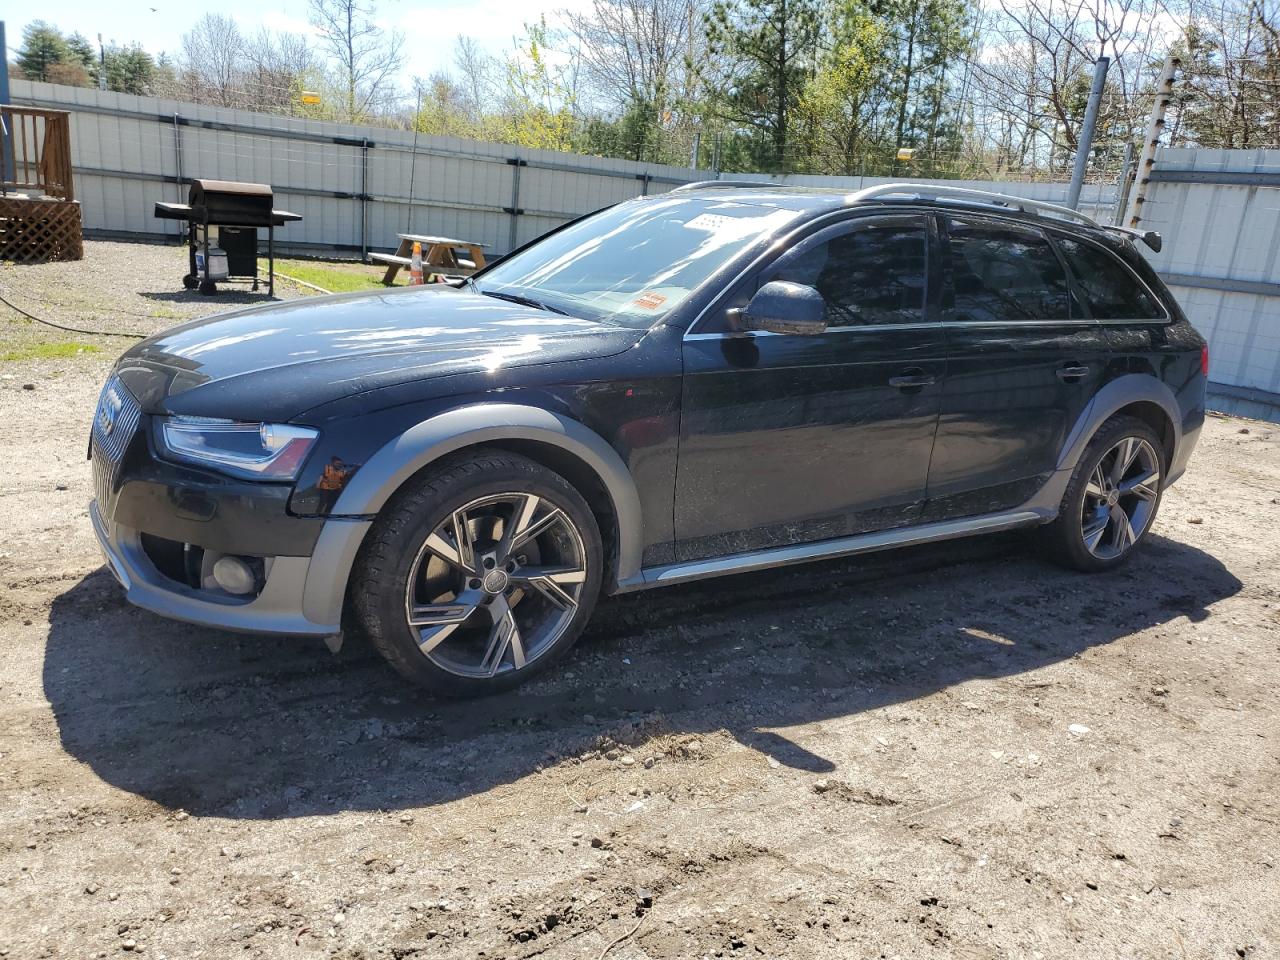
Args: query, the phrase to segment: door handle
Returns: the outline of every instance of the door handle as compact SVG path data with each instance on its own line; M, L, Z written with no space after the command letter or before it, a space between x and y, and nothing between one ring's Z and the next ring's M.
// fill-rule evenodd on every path
M892 377L888 381L889 385L902 390L919 389L934 384L936 380L935 376L925 373L921 368L910 368L901 375Z
M1065 383L1079 382L1089 374L1090 370L1089 366L1077 365L1067 365L1059 368L1056 372L1057 377Z

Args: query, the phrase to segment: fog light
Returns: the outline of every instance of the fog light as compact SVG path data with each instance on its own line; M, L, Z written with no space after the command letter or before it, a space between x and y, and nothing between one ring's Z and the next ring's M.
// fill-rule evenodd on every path
M239 557L231 556L223 556L216 561L212 570L212 576L216 584L226 592L238 595L246 595L255 591L257 577L249 562Z

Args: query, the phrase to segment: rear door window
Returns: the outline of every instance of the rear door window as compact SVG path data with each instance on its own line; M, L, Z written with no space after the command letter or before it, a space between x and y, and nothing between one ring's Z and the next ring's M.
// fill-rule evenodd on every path
M1164 319L1165 311L1135 275L1111 254L1086 242L1059 236L1056 241L1074 276L1078 288L1086 302L1092 317L1099 320Z
M962 323L1002 323L1065 320L1072 318L1072 297L1064 268L1048 239L1038 231L988 222L972 222L949 218L945 220L946 243L949 269L949 282L944 292L944 321Z

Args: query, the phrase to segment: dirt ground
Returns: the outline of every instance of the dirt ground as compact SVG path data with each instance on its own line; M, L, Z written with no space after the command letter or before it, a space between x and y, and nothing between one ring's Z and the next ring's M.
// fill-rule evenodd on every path
M168 622L127 606L100 561L86 515L91 485L84 452L95 396L117 342L98 353L0 363L0 446L10 467L0 504L0 957L491 958L1151 958L1268 957L1280 953L1280 724L1280 426L1213 418L1185 479L1167 494L1152 538L1120 574L1089 578L1042 563L1020 537L988 538L607 600L563 670L505 697L461 705L422 698L358 645L331 656L321 643L236 636ZM16 297L24 279L8 270L0 280Z

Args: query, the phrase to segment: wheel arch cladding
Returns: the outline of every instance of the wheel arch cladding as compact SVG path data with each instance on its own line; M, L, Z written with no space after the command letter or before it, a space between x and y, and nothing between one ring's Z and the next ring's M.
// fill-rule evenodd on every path
M630 579L639 575L643 542L643 529L639 497L632 478L618 453L600 436L581 423L546 409L515 404L486 403L457 408L419 423L382 447L358 470L333 507L334 516L370 516L378 513L390 497L416 474L444 456L473 447L497 447L528 457L565 477L578 490L601 522L601 531L612 566L610 582Z
M1066 442L1059 463L1059 469L1073 469L1088 443L1106 421L1117 414L1132 415L1149 424L1161 439L1167 466L1172 463L1181 439L1181 417L1175 396L1167 385L1153 375L1133 373L1122 376L1108 383L1097 393L1081 415Z

